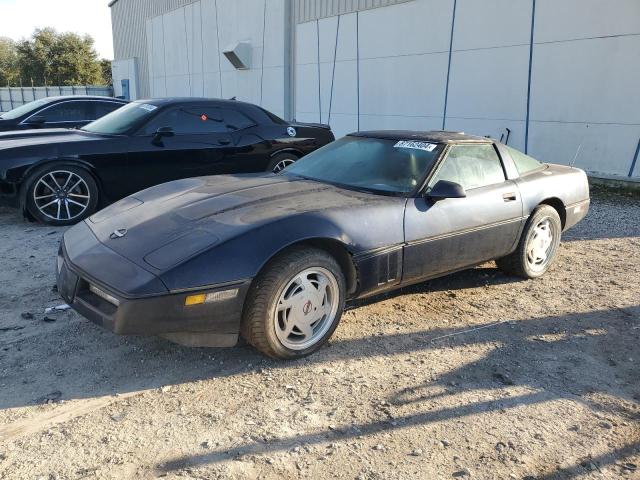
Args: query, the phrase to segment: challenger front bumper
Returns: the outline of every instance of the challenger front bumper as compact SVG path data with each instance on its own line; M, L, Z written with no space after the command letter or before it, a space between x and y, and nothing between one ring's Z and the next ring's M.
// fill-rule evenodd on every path
M89 241L85 235L81 242L74 242L74 238L67 239L66 234L60 246L57 262L57 281L59 294L73 309L91 321L117 334L160 335L176 342L193 346L233 346L238 338L243 305L251 280L202 287L194 291L169 292L163 285L163 292L128 294L111 285L146 285L137 290L150 290L152 285L157 290L162 283L158 278L101 244L87 228L84 234L90 236ZM185 305L187 297L196 293L211 293L226 292L212 298L221 300L189 306ZM229 291L238 291L232 297ZM117 284L118 275L123 275ZM91 270L82 267L92 266Z

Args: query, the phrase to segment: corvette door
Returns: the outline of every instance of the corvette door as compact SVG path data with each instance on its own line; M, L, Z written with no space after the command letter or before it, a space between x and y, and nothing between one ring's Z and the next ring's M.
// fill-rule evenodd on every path
M515 244L523 222L521 197L516 184L506 179L501 161L492 143L479 145L454 145L428 186L427 191L441 179L458 183L466 189L466 198L451 198L435 201L425 198L415 198L408 201L405 216L405 249L403 283L428 278L503 256L509 252Z

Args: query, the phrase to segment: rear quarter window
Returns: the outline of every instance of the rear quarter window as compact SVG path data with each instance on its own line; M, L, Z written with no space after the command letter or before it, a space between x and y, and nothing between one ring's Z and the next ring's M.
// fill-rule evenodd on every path
M506 146L507 150L508 150L511 157L515 164L519 174L523 175L527 173L541 168L543 164L535 159L511 147Z

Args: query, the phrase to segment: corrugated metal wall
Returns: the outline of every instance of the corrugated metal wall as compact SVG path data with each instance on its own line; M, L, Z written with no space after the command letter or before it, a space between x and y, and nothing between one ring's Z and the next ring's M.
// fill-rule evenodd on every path
M296 23L300 23L338 15L401 3L412 0L295 0L295 17Z
M114 59L119 60L134 58L138 58L139 94L141 98L150 96L149 75L149 68L146 33L146 20L194 2L196 0L119 0L111 5L111 11L114 45Z

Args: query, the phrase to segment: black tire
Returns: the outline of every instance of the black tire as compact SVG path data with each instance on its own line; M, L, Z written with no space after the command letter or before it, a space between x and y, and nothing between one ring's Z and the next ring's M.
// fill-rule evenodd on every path
M255 279L248 293L242 318L241 335L246 341L267 356L280 359L294 359L304 357L318 350L331 336L339 324L344 307L345 297L345 279L337 260L323 250L307 247L293 247L274 258ZM276 332L278 319L277 308L281 296L290 282L303 272L317 267L332 274L337 284L337 298L333 298L338 308L331 322L329 314L326 321L328 325L319 324L318 338L314 339L314 343L305 348L293 349L283 344ZM325 333L320 335L321 330Z
M299 157L292 153L284 152L275 155L271 160L268 165L267 170L269 172L277 173L285 167L299 159Z
M26 182L25 201L26 208L33 218L41 222L56 226L72 225L86 218L95 212L99 198L99 189L92 175L85 168L58 163L53 163L42 168L30 175ZM48 206L49 200L56 202ZM83 208L78 204L85 204ZM60 204L60 211L56 210Z
M546 205L540 205L533 211L526 224L520 239L517 249L509 255L496 260L498 268L506 273L530 279L537 278L545 274L554 261L561 238L562 230L561 220L558 213L553 207ZM528 255L528 247L531 241L535 241L536 233L536 227L546 220L550 221L548 222L552 237L544 263L537 265L533 264Z

